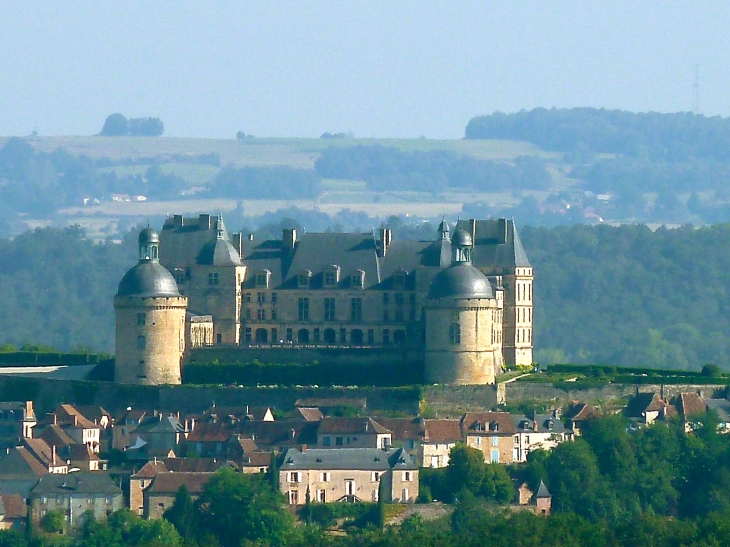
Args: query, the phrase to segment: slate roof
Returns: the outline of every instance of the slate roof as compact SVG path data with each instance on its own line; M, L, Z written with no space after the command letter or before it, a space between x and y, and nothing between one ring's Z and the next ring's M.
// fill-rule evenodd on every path
M26 447L17 447L11 448L9 452L0 459L0 478L4 479L8 479L16 477L26 477L31 476L38 477L48 473L48 469L34 456L30 453Z
M575 422L579 422L585 420L600 417L600 414L597 409L585 403L578 403L571 406L566 413L565 416Z
M237 424L236 431L243 435L253 438L259 447L276 446L289 446L307 444L316 444L317 440L317 429L319 422L304 422L300 420L280 420L275 422L253 421L247 421Z
M212 477L214 473L208 473L168 472L166 473L159 473L154 479L151 485L145 491L145 493L154 494L162 494L173 495L177 493L180 487L184 484L191 495L199 495L203 490L204 485Z
M293 448L286 451L280 470L284 471L291 470L320 469L327 470L371 470L376 471L380 470L397 469L411 470L417 468L410 454L403 449L384 450L372 448L316 449L308 449L303 452Z
M143 420L141 424L138 425L134 431L138 434L151 433L180 433L184 432L184 427L176 417L170 416L163 416L161 413L156 416L150 416Z
M59 495L89 494L112 495L122 495L122 491L114 482L108 473L98 472L77 472L66 474L48 474L43 476L35 487L31 491L31 497L36 497L40 495L54 496Z
M461 422L464 433L471 435L499 435L514 434L515 430L511 420L510 413L504 412L471 412L464 415Z
M511 419L516 432L523 432L554 433L561 434L567 431L561 420L552 414L536 414L533 420L524 415L512 414ZM539 426L535 431L535 422Z
M494 299L494 293L489 279L477 268L468 263L456 263L436 274L429 288L428 299L452 298L463 299Z
M487 220L476 220L475 230L474 245L472 252L472 260L475 267L487 269L495 269L517 267L531 267L515 225L514 221L503 219L489 219ZM464 219L457 222L456 228L471 231L470 220Z
M551 494L542 480L541 480L537 491L535 495L536 498L551 498L552 496Z
M433 443L454 443L462 440L461 424L459 420L447 419L426 419L424 422L425 435L424 442Z
M224 238L222 236L210 241L203 246L197 258L198 265L204 265L220 267L225 266L241 266L241 261L240 256L231 242Z
M703 399L708 409L715 411L720 421L725 423L730 422L730 401L723 399Z
M331 417L325 417L319 422L319 426L317 430L317 434L387 434L392 432L381 424L369 417L357 418Z

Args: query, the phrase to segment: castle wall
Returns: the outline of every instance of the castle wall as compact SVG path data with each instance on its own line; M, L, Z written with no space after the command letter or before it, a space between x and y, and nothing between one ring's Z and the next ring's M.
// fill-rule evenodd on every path
M153 385L160 384L181 384L181 366L185 348L185 321L187 302L186 297L166 297L146 298L132 297L115 297L116 321L116 353L115 380L120 383Z

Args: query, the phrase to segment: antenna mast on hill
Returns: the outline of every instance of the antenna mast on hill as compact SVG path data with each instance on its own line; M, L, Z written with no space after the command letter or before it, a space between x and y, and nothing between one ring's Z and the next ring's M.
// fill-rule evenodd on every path
M694 70L693 97L693 110L694 114L699 115L699 65L695 63Z

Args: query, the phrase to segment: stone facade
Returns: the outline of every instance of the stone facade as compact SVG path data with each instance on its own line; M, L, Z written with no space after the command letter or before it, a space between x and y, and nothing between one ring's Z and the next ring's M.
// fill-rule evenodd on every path
M116 350L115 381L122 383L152 385L181 383L181 370L185 348L185 321L188 298L180 297L151 297L147 298L127 297L115 297L116 321Z
M493 290L488 298L460 305L442 314L447 304L431 302L427 295L434 277L452 264L454 249L447 224L442 223L435 241L395 241L389 229L381 229L379 234L298 234L296 230L284 229L281 240L258 241L226 232L222 219L204 215L190 220L177 215L166 221L161 234L160 262L174 275L181 294L188 296L191 313L211 315L214 345L265 349L279 347L314 348L376 348L399 347L423 352L434 333L442 332L451 312L463 313L464 341L458 351L438 341L432 350L429 381L472 384L492 383L503 363L529 364L532 360L532 271L513 223L504 219L459 221L456 231L468 234L474 267L490 280ZM209 347L209 332L191 322L188 327L192 353ZM429 328L429 318L437 323Z

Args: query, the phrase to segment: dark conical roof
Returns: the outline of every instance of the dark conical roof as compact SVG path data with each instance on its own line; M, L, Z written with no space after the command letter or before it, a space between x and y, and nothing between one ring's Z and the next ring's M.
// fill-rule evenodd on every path
M216 239L208 242L202 249L197 258L198 265L221 266L241 266L241 260L238 252L235 248L232 243L224 239Z
M157 261L140 261L137 265L132 268L125 274L120 283L118 289L117 296L138 296L142 297L173 296L180 296L177 284L171 273Z
M548 498L552 497L546 486L542 480L541 479L538 489L536 493L536 498Z
M491 284L486 276L476 268L467 263L455 263L435 276L430 286L428 295L428 299L455 298L460 299L495 298Z

